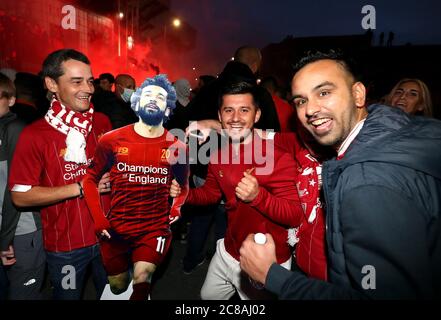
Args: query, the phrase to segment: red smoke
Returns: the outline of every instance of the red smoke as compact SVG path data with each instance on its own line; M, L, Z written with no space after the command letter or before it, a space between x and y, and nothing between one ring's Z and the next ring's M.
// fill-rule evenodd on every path
M115 75L122 73L131 74L136 80L138 85L148 76L152 76L158 73L167 73L166 65L174 62L166 56L155 53L151 43L141 43L135 37L135 45L130 51L127 47L127 33L122 25L118 37L118 18L110 18L98 15L75 5L75 30L63 28L62 22L69 14L62 11L65 6L71 4L66 0L2 0L0 4L0 68L12 68L18 71L37 73L41 70L41 66L44 59L50 52L63 48L73 48L86 54L91 61L92 70L95 77L104 72L109 72ZM179 77L179 69L173 68L174 73L168 76L175 79ZM120 57L118 53L118 42L120 46Z

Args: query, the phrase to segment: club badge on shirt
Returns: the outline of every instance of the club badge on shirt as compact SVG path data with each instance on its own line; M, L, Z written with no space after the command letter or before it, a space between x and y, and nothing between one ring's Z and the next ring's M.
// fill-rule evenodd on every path
M60 149L59 153L59 157L64 157L64 156L66 153L67 148L64 148Z
M129 148L127 147L118 147L117 150L117 154L120 155L128 155L129 151Z

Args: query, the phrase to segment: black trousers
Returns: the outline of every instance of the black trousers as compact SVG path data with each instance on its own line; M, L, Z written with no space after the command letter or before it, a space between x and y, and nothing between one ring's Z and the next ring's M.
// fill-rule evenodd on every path
M16 259L16 263L11 266L4 266L9 282L8 299L13 300L38 300L43 298L41 292L45 275L46 263L46 255L43 247L42 230L38 230L28 234L15 236L13 246Z

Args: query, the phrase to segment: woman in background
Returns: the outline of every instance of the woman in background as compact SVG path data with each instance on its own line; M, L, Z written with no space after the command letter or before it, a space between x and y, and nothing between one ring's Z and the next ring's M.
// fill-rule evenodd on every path
M417 79L403 78L394 87L386 98L386 104L391 106L400 108L408 114L417 115L421 115L431 117L433 116L432 103L430 92L427 86L423 81Z

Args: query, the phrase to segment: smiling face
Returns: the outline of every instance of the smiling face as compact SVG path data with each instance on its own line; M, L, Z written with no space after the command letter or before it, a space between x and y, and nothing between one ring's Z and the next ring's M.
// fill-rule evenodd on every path
M250 135L255 123L259 120L261 113L260 109L255 105L252 94L248 93L244 94L225 94L222 99L222 104L219 111L219 119L222 123L222 127L233 142L244 142Z
M54 79L47 77L45 79L46 85L50 92L54 92L58 100L65 106L73 111L82 112L89 110L92 95L94 91L93 78L90 66L78 60L71 59L62 63L61 66L64 74L55 81Z
M391 101L391 105L399 108L409 114L414 114L423 111L423 107L420 103L422 94L420 86L416 83L412 81L408 81L410 82L405 82L401 83L398 87L392 94Z
M365 99L365 88L363 84L359 82L355 82L351 74L345 70L343 66L334 60L325 59L310 63L305 66L297 72L292 81L292 91L299 120L302 124L320 144L337 149L346 138L357 123L368 115L364 107Z

